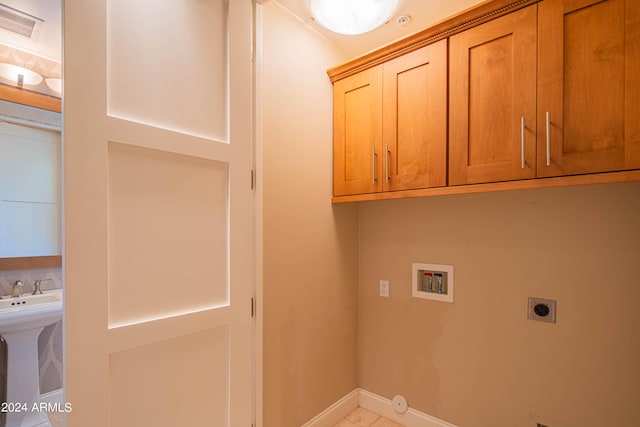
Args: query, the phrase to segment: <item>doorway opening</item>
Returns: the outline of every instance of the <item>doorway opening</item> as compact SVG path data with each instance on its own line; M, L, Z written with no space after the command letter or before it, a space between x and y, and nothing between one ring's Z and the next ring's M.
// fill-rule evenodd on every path
M0 7L3 17L0 32L0 311L6 307L28 317L34 306L52 308L53 317L44 324L33 324L34 329L25 331L34 336L31 351L16 351L15 332L0 324L0 397L6 405L24 395L36 395L35 402L27 401L27 412L6 406L0 413L0 426L39 425L64 426L64 419L53 410L63 402L63 360L62 293L63 286L62 261L62 81L62 6L61 0L2 0ZM38 393L26 391L25 385L34 383ZM31 322L26 318L19 321L24 324ZM9 316L5 315L0 322L6 322ZM34 369L25 369L26 363Z

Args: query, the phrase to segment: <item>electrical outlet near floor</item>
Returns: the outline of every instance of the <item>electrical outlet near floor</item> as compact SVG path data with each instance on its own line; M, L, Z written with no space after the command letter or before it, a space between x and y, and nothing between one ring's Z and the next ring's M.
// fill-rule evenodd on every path
M379 295L382 297L389 297L389 281L387 280L380 280L379 285Z
M556 323L556 301L548 299L528 297L528 319L533 320L550 323Z

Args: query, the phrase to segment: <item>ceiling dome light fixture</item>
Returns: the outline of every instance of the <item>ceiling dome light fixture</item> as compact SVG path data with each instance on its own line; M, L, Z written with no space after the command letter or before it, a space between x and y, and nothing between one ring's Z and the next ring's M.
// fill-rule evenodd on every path
M372 30L387 22L393 15L399 6L400 0L310 0L310 9L313 17L318 23L332 31L342 34L351 35L361 34Z

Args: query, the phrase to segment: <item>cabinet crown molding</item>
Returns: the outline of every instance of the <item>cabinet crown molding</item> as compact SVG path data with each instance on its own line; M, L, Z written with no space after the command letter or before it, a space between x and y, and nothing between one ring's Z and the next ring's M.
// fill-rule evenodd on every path
M489 0L475 6L408 37L392 43L342 64L328 69L327 73L332 83L405 54L453 35L503 15L525 7L531 4L537 3L542 0Z

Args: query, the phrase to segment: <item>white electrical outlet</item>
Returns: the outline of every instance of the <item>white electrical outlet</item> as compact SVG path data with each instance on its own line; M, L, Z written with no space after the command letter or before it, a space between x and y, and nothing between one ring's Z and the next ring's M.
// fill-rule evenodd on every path
M380 280L379 285L379 295L382 297L389 297L389 281L385 280Z

